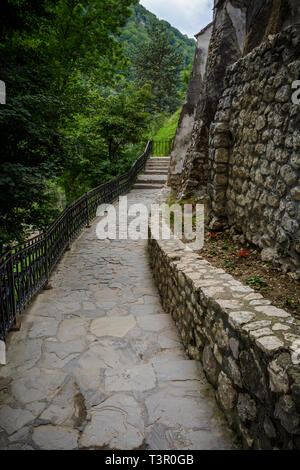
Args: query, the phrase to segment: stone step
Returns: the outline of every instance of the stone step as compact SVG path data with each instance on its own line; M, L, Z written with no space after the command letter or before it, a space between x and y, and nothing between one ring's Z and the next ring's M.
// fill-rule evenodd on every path
M169 166L167 165L161 165L147 164L145 168L147 169L164 170L168 170Z
M137 179L137 183L145 183L156 184L160 183L164 184L167 180L167 176L165 175L139 175Z
M133 189L161 189L164 185L164 183L159 184L141 183L136 183L133 185Z
M168 170L169 169L169 165L157 165L149 164L148 166L148 163L145 167L145 168L154 169L166 170L166 169Z
M149 160L170 160L170 157L168 156L164 157L164 156L160 157L149 157L148 161Z
M154 174L168 175L168 171L167 170L155 169L148 169L144 170L143 174L148 175L156 175Z
M144 171L147 172L152 172L148 174L158 174L167 175L168 173L168 169L166 168L162 169L156 168L152 168L146 167Z
M163 162L165 162L166 163L170 161L170 158L156 157L151 157L153 158L148 158L147 162L148 161Z

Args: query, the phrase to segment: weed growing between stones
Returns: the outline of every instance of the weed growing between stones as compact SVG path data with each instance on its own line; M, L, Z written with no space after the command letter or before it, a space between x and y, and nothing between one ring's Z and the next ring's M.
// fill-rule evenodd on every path
M255 276L257 275L253 276L249 279L246 281L249 286L258 288L259 289L263 287L267 286L267 283L265 279L259 276Z

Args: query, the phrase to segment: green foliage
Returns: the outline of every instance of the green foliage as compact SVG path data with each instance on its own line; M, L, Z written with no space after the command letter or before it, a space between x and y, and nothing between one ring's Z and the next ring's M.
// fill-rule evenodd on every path
M296 310L299 310L300 306L300 304L297 300L297 299L290 298L286 298L285 300L285 304L289 307Z
M249 286L253 287L261 288L267 285L267 283L265 279L259 276L254 275L249 279L246 281Z
M179 119L181 110L181 108L179 108L176 112L169 117L165 118L161 125L161 126L154 136L153 139L158 141L161 140L169 139L174 138L178 124Z
M146 133L150 115L145 111L145 107L152 98L147 87L136 90L129 86L119 92L114 91L106 97L98 95L95 99L93 116L84 119L80 115L73 125L73 140L70 141L69 158L62 175L61 182L67 195L68 202L73 200L89 189L111 179L128 170L132 163L143 150L146 140Z
M96 117L93 123L94 132L98 131L106 144L108 157L110 161L115 161L122 152L126 144L139 142L141 136L146 131L149 119L149 114L145 110L147 106L152 101L152 96L147 85L135 91L131 86L121 93L113 94L106 98L100 100L98 117Z
M77 132L77 122L80 116L91 117L95 109L95 99L99 86L109 82L115 73L127 63L120 43L115 39L130 13L131 0L81 0L32 0L2 0L1 6L0 30L1 34L0 53L1 80L5 80L7 91L7 104L0 108L1 162L0 167L0 250L5 243L23 239L27 226L39 227L50 222L54 215L52 198L48 182L57 180L68 167L70 155L74 148L87 152L92 144L87 142L89 136Z
M178 92L180 81L180 71L183 65L183 58L176 46L172 46L167 39L168 35L167 31L161 24L153 25L149 33L149 40L140 45L139 49L135 54L132 61L133 65L135 78L140 85L149 84L154 97L152 110L160 113L174 111L178 105L180 98Z
M173 27L166 21L158 19L154 14L150 12L140 4L137 4L132 6L133 14L128 20L126 25L123 29L121 39L124 43L126 54L129 58L133 58L134 55L137 49L139 49L141 44L149 40L149 32L153 25L162 25L168 33L167 39L170 45L178 48L178 52L184 57L184 65L187 66L193 61L194 57L196 43L194 39L189 38L181 33L179 30Z
M235 262L231 261L233 262L227 262L225 265L225 267L231 270L234 270L235 268Z
M180 89L179 94L180 92L181 101L183 101L187 90L191 74L192 73L193 61L192 61L187 65L185 66L180 75Z
M51 213L48 186L48 180L54 177L57 169L62 164L63 158L62 146L63 138L57 126L52 126L61 105L59 98L47 93L53 77L51 70L47 70L47 62L39 41L39 27L50 20L47 11L50 2L29 2L12 0L1 2L2 13L0 21L1 38L0 49L0 59L1 79L5 81L7 89L7 105L0 106L0 137L1 141L0 156L0 219L1 223L0 246L12 240L20 240L24 232L24 224L30 225L35 221L39 226L47 214Z
M161 21L133 0L2 0L0 23L0 79L5 81L7 90L7 104L0 106L0 251L6 244L23 240L29 229L43 229L54 219L64 203L69 203L86 191L128 170L134 161L143 151L147 138L154 135L164 124L170 110L175 110L186 83L186 74L195 50L195 41L185 37L167 23ZM164 24L166 30L159 38L161 50L167 51L164 69L157 85L158 68L153 76L148 76L137 85L133 82L130 60L150 37L149 28L154 25L153 31L160 31L158 24ZM174 134L179 114L175 114L162 132ZM158 116L151 112L156 98L158 105L154 108L164 110ZM168 81L170 76L172 81L168 87L163 83ZM185 68L180 77L181 62ZM180 63L179 55L185 57Z
M55 21L43 29L49 44L50 56L52 53L53 64L58 73L57 80L59 89L62 90L68 83L72 84L74 70L85 74L85 79L95 80L99 83L110 83L116 70L120 70L123 66L129 64L123 53L123 45L117 38L131 13L129 7L135 0L88 0L58 0L51 10Z

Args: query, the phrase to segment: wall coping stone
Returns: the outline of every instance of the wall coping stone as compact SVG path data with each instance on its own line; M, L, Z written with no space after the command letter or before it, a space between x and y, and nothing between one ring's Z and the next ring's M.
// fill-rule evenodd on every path
M280 435L284 420L283 413L289 413L278 399L278 393L292 393L294 387L296 418L300 420L300 321L284 310L276 307L249 286L245 286L223 270L212 265L193 251L179 239L163 240L152 238L150 223L149 232L151 236L148 241L152 268L161 296L164 308L171 313L181 333L185 346L191 357L201 359L203 351L203 345L207 342L218 362L219 373L230 375L228 371L228 357L235 362L240 359L240 366L236 366L239 374L245 370L243 355L254 353L256 366L251 363L251 373L261 375L260 380L262 391L257 393L259 402L263 404L266 410L273 409L263 418L279 421L277 434ZM250 441L245 435L245 423L241 424L237 404L228 411L222 405L222 400L218 399L220 392L218 388L217 398L230 423L236 422L247 446ZM250 393L252 399L257 399L253 390L247 386L247 378L244 376L242 389L233 383L233 387L237 393L245 392ZM169 188L164 187L157 202L165 202ZM194 337L197 330L201 331L198 349L194 344ZM293 444L294 448L300 448L300 428L297 428L297 444ZM286 365L284 369L276 361L285 356ZM215 376L212 380L207 370L208 380L216 386L218 382ZM287 444L277 443L277 447L285 448ZM219 330L216 325L220 323L224 325ZM263 425L257 420L257 429ZM221 387L224 382L221 375ZM253 435L253 420L251 426ZM171 288L171 295L167 294ZM256 442L254 435L252 442Z

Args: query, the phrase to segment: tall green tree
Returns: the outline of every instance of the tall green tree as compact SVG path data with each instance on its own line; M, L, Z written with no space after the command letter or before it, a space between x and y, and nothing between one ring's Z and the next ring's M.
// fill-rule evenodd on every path
M122 43L118 41L118 37L121 33L121 28L126 24L127 18L133 13L129 7L131 3L135 3L138 0L57 0L51 10L55 19L48 30L44 27L44 33L48 39L50 55L52 54L52 64L57 71L58 87L59 91L63 90L73 76L74 72L83 74L86 79L94 79L98 84L111 83L115 72L127 64L127 60L123 53Z
M4 0L1 4L0 31L0 69L1 79L5 82L7 93L6 105L0 105L0 247L7 242L22 239L25 225L32 225L34 220L41 222L50 215L51 207L47 182L55 173L62 160L62 136L57 127L52 124L56 119L60 106L58 98L45 92L51 86L52 74L43 50L39 47L40 41L39 31L42 25L53 19L48 11L51 1Z
M144 147L150 116L146 110L152 97L147 86L137 89L130 85L123 85L121 90L110 90L107 96L96 95L93 102L94 106L92 116L85 118L79 115L76 120L76 132L74 132L75 127L73 122L73 132L76 145L70 145L70 156L64 170L61 181L69 201L77 197L91 187L95 187L100 183L128 170L132 162L131 155L135 160L140 149L134 145L140 143ZM133 145L134 153L128 155L128 149Z
M160 24L154 24L149 32L150 39L141 44L133 59L134 74L139 84L149 84L154 98L154 105L153 110L157 112L173 112L178 106L180 99L178 92L180 84L180 75L184 62L183 57L178 51L178 47L170 44L167 37L166 29Z
M26 226L42 227L48 224L53 214L53 201L50 196L49 183L62 174L72 154L70 149L78 146L75 123L77 114L92 115L93 109L90 88L96 89L112 80L113 75L126 63L121 47L116 38L131 12L129 8L130 0L2 0L0 23L0 79L5 81L7 92L7 104L0 107L0 249L8 242L23 239ZM80 145L84 145L85 140L81 139Z
M107 153L110 161L114 161L118 159L124 148L127 143L137 143L147 128L149 120L149 113L146 112L146 107L150 104L152 96L146 85L140 89L135 89L129 86L123 92L116 94L112 94L107 98L102 100L101 107L101 111L94 122L94 128L102 137L107 147Z
M168 22L159 19L152 13L145 8L139 3L132 6L133 14L128 20L122 32L121 39L124 44L127 57L132 58L136 49L140 48L141 43L145 42L149 39L148 34L149 30L151 30L151 26L155 24L162 24L166 29L168 33L167 38L171 45L178 46L178 50L183 56L185 65L188 65L190 61L192 61L194 57L196 41L188 37L172 26Z

